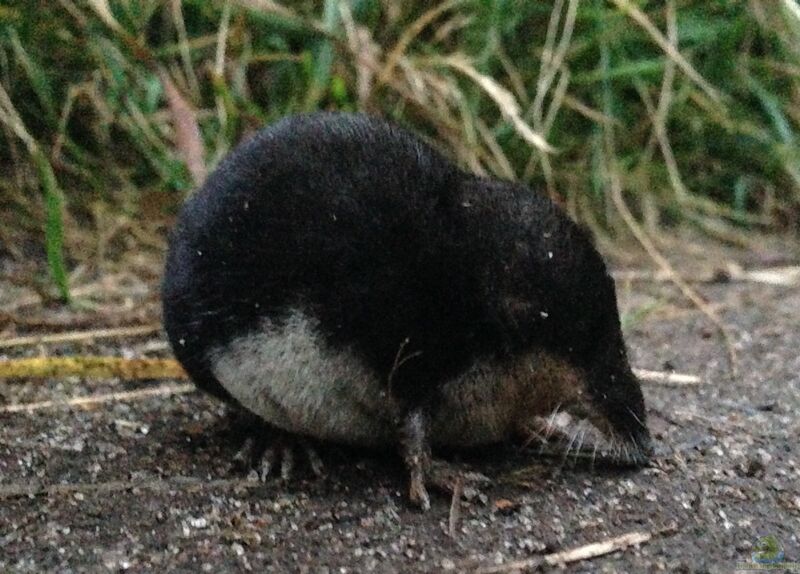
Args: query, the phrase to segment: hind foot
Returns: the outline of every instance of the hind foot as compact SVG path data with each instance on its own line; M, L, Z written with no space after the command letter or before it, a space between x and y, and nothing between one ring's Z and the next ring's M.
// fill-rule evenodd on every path
M472 499L481 495L481 489L491 484L492 480L480 473L463 470L449 463L432 459L427 434L427 419L422 411L416 410L406 416L401 431L401 445L403 457L409 472L409 500L424 511L430 509L430 498L426 485L451 494L458 489L460 484L462 497Z
M460 485L462 497L467 500L472 500L483 496L482 490L490 486L494 482L482 473L466 470L454 464L439 460L431 460L427 475L427 481L430 486L448 494L453 494Z
M240 449L234 456L234 467L238 470L248 471L248 475L264 482L278 472L281 479L287 481L292 478L295 467L296 456L298 452L302 453L312 473L317 477L324 477L324 466L320 457L314 448L308 440L276 429L264 423L260 423L244 440Z

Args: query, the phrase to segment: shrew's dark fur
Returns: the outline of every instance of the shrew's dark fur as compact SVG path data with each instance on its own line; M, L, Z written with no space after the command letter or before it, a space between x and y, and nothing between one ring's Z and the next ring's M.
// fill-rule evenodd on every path
M364 115L322 113L291 117L265 129L233 152L186 204L172 240L163 287L165 327L179 359L202 388L218 396L230 398L211 374L208 351L254 328L265 315L279 321L292 308L308 309L318 320L321 333L333 348L349 347L384 381L397 363L403 363L392 375L392 391L409 409L436 400L439 387L482 357L509 358L538 347L563 357L586 372L592 398L622 437L642 435L644 412L641 391L627 364L612 279L586 234L545 197L522 186L466 174L406 130ZM398 353L412 359L398 362Z

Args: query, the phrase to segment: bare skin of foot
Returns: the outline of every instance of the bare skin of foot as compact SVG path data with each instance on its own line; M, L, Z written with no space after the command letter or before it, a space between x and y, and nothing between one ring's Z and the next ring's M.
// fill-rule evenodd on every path
M401 432L401 446L403 458L409 473L409 500L424 511L430 509L430 497L428 493L427 486L453 494L459 481L464 486L462 493L470 498L480 492L480 488L490 485L492 480L480 473L465 471L449 463L433 459L427 436L427 418L422 410L415 410L408 414L403 421Z

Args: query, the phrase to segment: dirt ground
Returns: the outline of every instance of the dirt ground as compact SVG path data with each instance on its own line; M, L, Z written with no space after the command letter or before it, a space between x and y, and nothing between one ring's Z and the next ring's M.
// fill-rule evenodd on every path
M432 510L424 514L406 504L403 467L392 453L370 453L330 447L321 452L328 476L319 480L301 468L292 483L252 481L230 469L237 442L221 404L195 392L107 402L87 407L54 406L29 412L0 412L0 572L84 572L109 571L212 572L249 570L265 572L415 572L470 571L538 557L632 532L652 534L650 541L601 557L550 568L579 572L733 572L739 562L754 568L751 556L759 539L770 534L782 545L786 562L800 562L800 286L773 286L757 278L725 281L726 275L694 284L730 326L738 358L739 377L730 379L726 351L710 321L682 297L672 284L628 271L645 269L643 261L617 263L618 289L633 366L646 369L668 370L700 376L702 383L688 386L643 383L650 425L658 444L658 456L650 467L637 471L599 468L540 454L539 446L507 446L484 452L455 455L458 461L495 479L484 495L461 503L450 536L451 498L434 495ZM135 322L141 324L157 318L156 277L129 275L100 288L123 288L124 294L103 306L84 305L69 313L56 307L42 308L19 281L20 265L0 261L0 338ZM13 404L148 388L171 381L119 382L68 377L38 381L0 381L0 409ZM47 355L103 354L127 357L170 356L162 335L152 335L0 348L0 358ZM675 259L689 278L704 279L734 260L747 270L798 263L800 246L780 243L756 256L697 244Z

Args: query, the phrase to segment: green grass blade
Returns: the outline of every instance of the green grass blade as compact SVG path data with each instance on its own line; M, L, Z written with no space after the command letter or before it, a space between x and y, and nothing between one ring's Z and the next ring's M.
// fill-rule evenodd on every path
M320 38L312 51L312 59L310 73L310 84L307 94L305 105L307 110L316 109L329 87L334 59L334 48L330 38ZM326 0L324 6L323 23L326 31L333 32L339 23L339 15L338 0Z
M52 86L45 70L35 61L24 47L15 29L11 27L8 30L9 40L15 57L25 72L32 89L40 103L50 124L54 127L57 122L56 107L54 103Z
M749 86L758 99L771 122L774 130L779 136L782 143L793 145L795 141L794 133L790 123L784 114L781 108L781 104L757 79L748 74L747 81Z
M46 213L45 228L45 237L47 258L49 270L61 297L64 302L70 302L70 296L63 245L64 230L63 221L63 197L51 165L43 152L37 148L32 153L32 158L38 172L40 183L44 192Z

